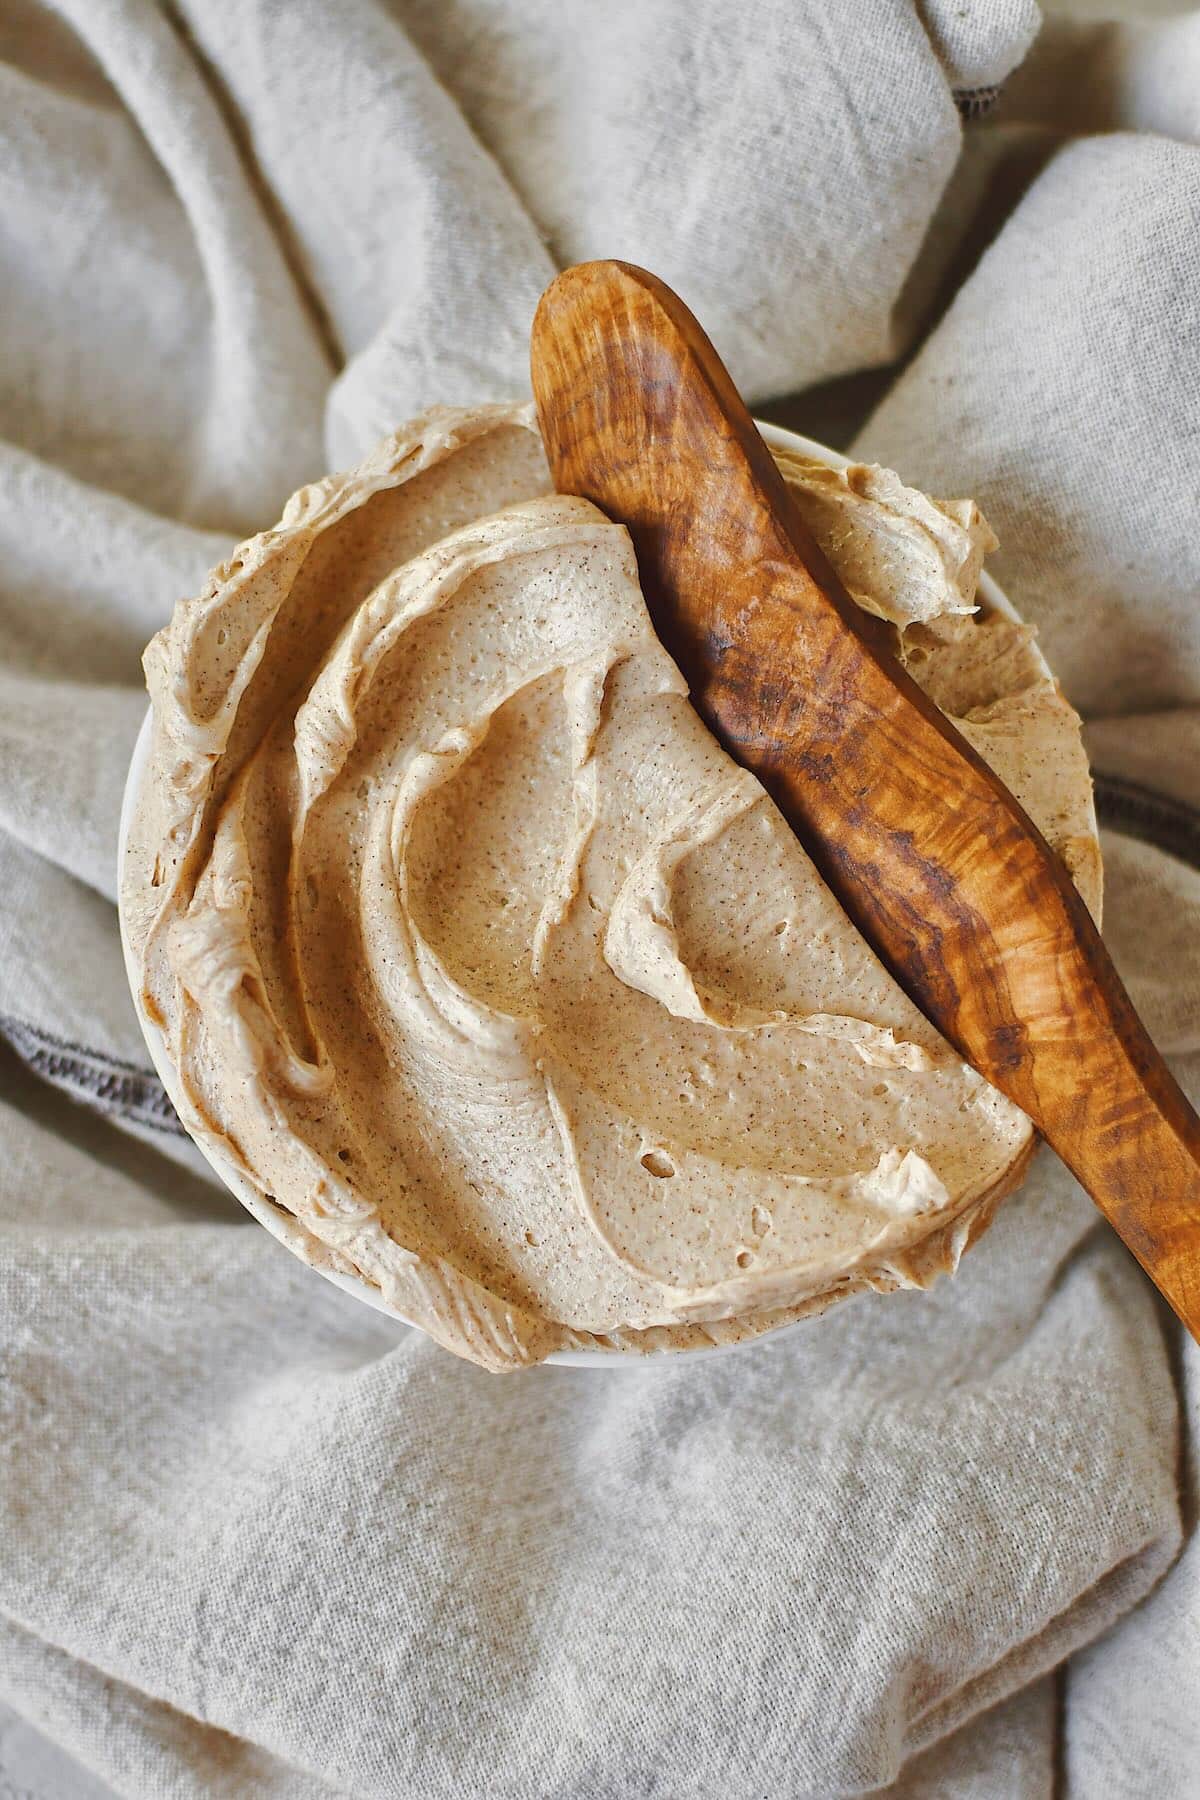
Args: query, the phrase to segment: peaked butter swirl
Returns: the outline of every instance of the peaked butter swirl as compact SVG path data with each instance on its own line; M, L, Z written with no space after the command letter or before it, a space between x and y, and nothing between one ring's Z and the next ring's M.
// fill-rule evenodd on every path
M276 528L243 545L151 643L145 661L155 715L151 763L130 839L123 904L146 1016L165 1032L183 1121L281 1211L293 1248L313 1262L359 1274L448 1348L497 1370L581 1344L633 1351L739 1340L859 1288L924 1284L956 1258L1023 1167L1033 1140L1027 1119L954 1055L879 966L754 778L729 761L690 708L682 678L651 630L628 536L585 502L554 495L528 410L433 411L387 441L360 468L300 491ZM974 504L931 502L882 469L832 471L789 454L779 458L812 527L857 602L894 623L898 655L1033 813L1097 906L1100 868L1079 726L1017 624L974 611L979 568L994 539Z

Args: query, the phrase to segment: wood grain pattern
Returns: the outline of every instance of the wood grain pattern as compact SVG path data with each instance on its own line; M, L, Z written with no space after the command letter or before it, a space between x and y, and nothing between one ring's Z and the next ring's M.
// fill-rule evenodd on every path
M654 625L688 680L694 705L729 752L762 780L849 915L922 1011L980 1072L1022 1108L1077 1176L1194 1335L1200 1337L1200 1123L1150 1040L1064 867L1011 794L898 665L883 627L850 602L809 533L731 380L695 319L663 283L630 265L606 261L570 268L543 295L534 325L532 373L542 432L559 490L587 497L630 529Z

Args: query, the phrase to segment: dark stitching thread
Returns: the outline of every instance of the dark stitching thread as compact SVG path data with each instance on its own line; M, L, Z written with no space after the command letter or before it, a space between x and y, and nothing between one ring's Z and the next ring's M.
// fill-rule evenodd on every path
M158 1077L132 1063L60 1038L18 1018L0 1015L0 1030L28 1068L106 1115L120 1115L140 1124L178 1136L187 1135Z
M983 118L993 109L1001 91L999 85L988 85L969 89L955 90L952 96L963 122L973 122Z
M9 1015L0 1015L0 1028L29 1034L58 1053L104 1063L107 1067L137 1076L150 1077L144 1065L94 1050L71 1040L66 1040L42 1028Z
M1102 825L1157 848L1200 870L1200 811L1186 804L1119 777L1097 774L1094 779L1097 813Z

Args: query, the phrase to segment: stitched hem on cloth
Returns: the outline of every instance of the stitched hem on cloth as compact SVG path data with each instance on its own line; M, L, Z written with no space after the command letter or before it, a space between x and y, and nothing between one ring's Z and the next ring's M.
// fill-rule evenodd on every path
M952 97L963 122L974 122L987 116L993 109L1001 91L1000 85L987 85L968 89L958 89L953 91Z
M1096 774L1094 780L1097 814L1102 825L1159 849L1200 870L1200 810L1120 777Z
M0 1015L0 1032L28 1068L105 1116L126 1118L133 1123L180 1136L187 1134L156 1075L140 1066L58 1037L27 1021L8 1015Z

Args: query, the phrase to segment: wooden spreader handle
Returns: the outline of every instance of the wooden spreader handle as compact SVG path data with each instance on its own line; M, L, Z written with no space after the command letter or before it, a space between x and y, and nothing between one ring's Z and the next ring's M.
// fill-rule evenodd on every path
M1200 1338L1200 1122L1148 1037L1067 871L1015 799L897 663L881 626L851 602L803 523L770 454L711 344L682 301L651 274L616 261L570 268L545 291L533 325L532 374L541 428L557 488L589 499L631 531L653 624L689 682L693 704L728 751L763 782L850 917L915 1003L969 1062L1024 1110L1085 1187L1192 1333Z

